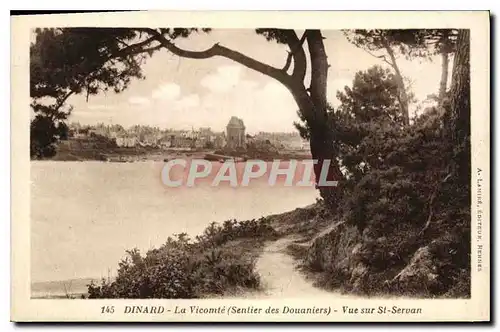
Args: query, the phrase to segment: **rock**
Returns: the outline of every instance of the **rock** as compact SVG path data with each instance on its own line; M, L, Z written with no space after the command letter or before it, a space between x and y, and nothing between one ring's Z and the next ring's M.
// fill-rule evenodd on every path
M392 283L398 285L398 288L411 292L412 291L429 291L438 287L439 282L438 277L437 268L434 261L433 256L428 246L426 246L418 249L415 253L406 267L404 267L392 281Z
M360 235L356 227L341 223L337 223L330 226L317 237L312 242L305 257L305 265L310 267L313 271L342 271L342 274L350 275L356 264L352 261L352 251L359 247L358 243L360 239Z

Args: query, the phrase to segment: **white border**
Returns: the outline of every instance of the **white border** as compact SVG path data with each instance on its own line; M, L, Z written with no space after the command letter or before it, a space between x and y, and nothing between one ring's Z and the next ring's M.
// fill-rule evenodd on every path
M308 0L304 7L300 6L295 6L288 1L274 1L271 5L269 1L261 1L258 0L249 2L250 4L234 5L212 1L210 6L206 6L205 1L183 1L181 6L170 5L170 9L230 9L241 9L245 8L256 9L327 9L323 1ZM105 9L113 3L119 3L116 1L107 1L103 8L103 1L96 1L90 0L83 3L75 3L68 8L68 3L61 1L44 1L43 6L51 6L54 8L61 8L64 6L69 9L76 7L75 9ZM398 3L399 9L453 9L435 1L424 1L426 0L415 3L410 3L404 4ZM383 6L391 8L391 3L388 7L384 2L379 2L374 6L372 1L359 1L354 4L348 3L349 6L340 4L334 9L384 9ZM5 127L0 131L4 136L2 141L2 152L4 152L3 148L8 147L10 133L9 128L10 118L8 112L4 112L5 117L0 123ZM489 1L473 1L460 9L485 9L498 2ZM158 8L162 6L165 10L165 4L161 1L151 1L145 0L137 4L144 8ZM42 3L37 2L34 4L29 1L22 1L16 1L16 9L34 9ZM7 166L9 162L10 153L5 153L5 158L1 158L3 174L7 174ZM8 84L2 89L4 100L8 101L10 96L9 89L10 84ZM5 178L2 195L2 197L9 197L8 186L8 180ZM4 209L2 211L9 211L10 203L8 199L2 201ZM8 269L4 269L5 279L9 279ZM8 239L9 230L3 233ZM151 3L161 4L159 6L155 5L151 6ZM8 303L4 308L9 309ZM6 220L9 213L5 213ZM5 252L10 252L6 247ZM4 262L4 267L9 265ZM8 38L8 34L2 34ZM10 241L2 241L6 244ZM8 26L5 30L10 31ZM4 285L9 284L5 281ZM4 299L9 298L5 295ZM3 44L9 44L8 41ZM2 63L6 64L7 60Z

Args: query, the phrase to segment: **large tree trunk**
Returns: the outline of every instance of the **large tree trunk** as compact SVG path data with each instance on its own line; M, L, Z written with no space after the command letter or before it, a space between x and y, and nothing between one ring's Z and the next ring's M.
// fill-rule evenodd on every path
M311 82L309 92L309 98L306 99L307 93L299 93L302 97L296 99L303 113L310 128L310 145L312 157L317 163L314 168L316 183L322 197L330 208L336 208L341 198L341 187L342 174L339 167L333 142L334 136L334 132L328 118L328 106L326 94L327 88L328 63L323 41L323 36L319 30L310 30L307 35L307 39L311 62ZM329 163L326 181L339 181L337 186L326 186L319 182L321 175L322 168L327 167L327 163Z
M441 39L441 58L442 62L441 67L441 76L439 88L438 99L438 108L443 109L445 97L446 97L447 85L448 78L449 58L448 34L445 30Z
M441 76L439 89L438 100L438 106L440 109L443 105L444 100L446 95L447 85L448 74L449 60L449 55L447 51L443 50L441 54L442 61Z
M337 154L333 143L334 137L334 133L328 121L326 108L323 110L316 108L303 86L302 89L298 88L294 91L293 95L310 129L310 146L312 158L317 161L313 169L314 170L315 182L321 196L324 200L328 207L334 210L338 205L341 198L341 188L343 176L336 158ZM328 172L326 176L326 181L338 181L338 186L325 186L320 183L322 168L328 166ZM325 164L329 161L329 165Z
M454 60L450 96L450 102L448 110L448 131L454 151L454 155L453 170L461 183L470 186L470 118L471 114L470 105L470 30L460 30L458 35L457 44L457 49Z
M386 42L384 42L384 46L390 58L391 65L394 69L395 73L396 84L398 85L399 99L400 108L402 115L403 119L403 123L405 126L409 125L409 99L401 72L397 64L395 55L390 45Z

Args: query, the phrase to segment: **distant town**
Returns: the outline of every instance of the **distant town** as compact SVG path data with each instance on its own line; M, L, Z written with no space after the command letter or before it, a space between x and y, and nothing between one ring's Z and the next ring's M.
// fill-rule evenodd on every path
M309 142L301 138L297 132L288 133L280 132L259 132L253 135L246 133L246 129L243 119L234 116L229 119L225 131L220 132L214 131L209 127L192 128L191 130L162 129L155 127L140 125L135 125L127 129L118 124L108 125L103 124L91 125L84 125L74 122L69 124L67 137L63 137L58 146L58 159L87 159L110 160L122 159L127 156L139 155L144 159L150 159L146 155L161 155L161 151L211 151L223 154L247 156L254 158L261 154L268 155L277 155L295 152L300 154L309 153Z

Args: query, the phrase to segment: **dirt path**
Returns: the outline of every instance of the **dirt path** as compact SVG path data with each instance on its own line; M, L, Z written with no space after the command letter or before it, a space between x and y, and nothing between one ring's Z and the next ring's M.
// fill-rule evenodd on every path
M256 266L256 270L261 277L261 281L264 293L257 297L287 298L294 297L337 297L342 297L342 295L324 290L313 286L311 281L307 280L301 272L297 270L297 263L292 256L286 253L286 247L297 239L290 237L286 237L273 242L266 244L261 255L257 261Z

